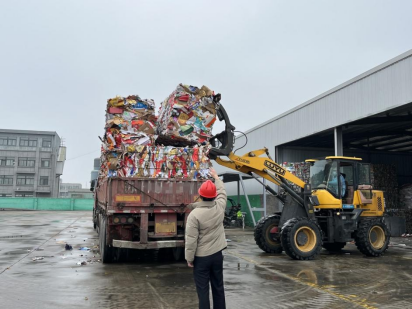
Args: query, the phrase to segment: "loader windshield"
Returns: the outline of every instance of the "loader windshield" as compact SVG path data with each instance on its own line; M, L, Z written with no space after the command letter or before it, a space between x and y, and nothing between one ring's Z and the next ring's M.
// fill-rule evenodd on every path
M314 162L313 166L311 166L310 171L310 182L312 189L326 189L335 195L339 194L338 193L338 183L337 162L328 160L320 160Z

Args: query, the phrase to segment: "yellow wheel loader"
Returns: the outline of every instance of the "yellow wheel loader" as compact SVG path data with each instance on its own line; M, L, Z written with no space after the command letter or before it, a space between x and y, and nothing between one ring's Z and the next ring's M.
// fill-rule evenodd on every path
M217 112L219 120L225 122L225 131L214 136L211 140L212 147L209 156L219 164L226 167L252 176L283 203L283 212L269 215L260 219L255 227L254 236L257 245L264 251L270 253L279 253L283 251L293 259L302 260L310 260L315 258L320 252L323 246L328 251L339 251L349 242L354 241L360 252L368 256L377 257L382 255L388 248L390 237L389 231L383 220L385 205L383 191L371 190L369 165L361 162L361 158L337 156L331 156L307 160L310 164L310 182L306 183L272 160L266 148L248 152L240 157L232 152L234 144L234 129L224 108L221 104ZM261 176L286 191L286 195L281 195L272 188L260 181ZM301 192L296 192L292 189L292 185L299 187Z

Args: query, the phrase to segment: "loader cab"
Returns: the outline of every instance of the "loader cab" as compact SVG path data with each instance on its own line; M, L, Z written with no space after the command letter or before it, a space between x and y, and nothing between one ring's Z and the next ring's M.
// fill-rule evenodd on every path
M355 191L361 188L369 188L365 191L371 191L370 174L369 164L360 163L361 158L334 156L330 156L324 158L305 160L311 163L310 172L310 183L313 190L325 190L331 194L334 199L342 200L342 206L348 205L353 205L355 195ZM369 196L368 192L365 192L365 194Z

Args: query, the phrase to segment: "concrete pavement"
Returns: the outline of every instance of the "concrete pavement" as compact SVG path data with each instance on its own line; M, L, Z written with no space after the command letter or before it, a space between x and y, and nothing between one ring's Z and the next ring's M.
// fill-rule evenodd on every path
M197 308L197 298L191 270L184 262L176 262L168 255L155 251L130 257L126 262L108 265L99 262L98 237L93 229L90 212L1 211L0 216L0 308ZM262 252L254 243L252 230L229 230L225 233L231 241L225 251L224 270L227 308L412 308L412 272L410 267L412 258L412 241L407 238L394 239L386 255L380 258L367 258L358 252L353 244L348 244L341 254L329 254L325 249L316 261L294 261L284 254L272 255ZM73 250L65 251L66 242L73 246ZM81 251L79 247L89 247L91 251Z

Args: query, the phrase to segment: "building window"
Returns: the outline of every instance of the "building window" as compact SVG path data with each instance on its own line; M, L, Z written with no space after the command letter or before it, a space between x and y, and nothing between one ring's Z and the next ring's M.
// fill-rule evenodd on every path
M19 144L20 146L29 147L37 147L37 139L25 138L20 138L20 144Z
M33 158L18 158L18 166L25 167L34 167L35 165L35 159Z
M10 138L6 137L0 137L0 146L16 146L17 144L17 139Z
M0 194L0 198L5 197L12 197L12 195L10 194Z
M46 167L46 168L50 167L50 159L42 159L41 162L41 167Z
M51 148L51 140L42 140L42 147L45 148Z
M10 158L5 157L1 158L0 159L0 166L14 166L14 158Z
M19 185L34 185L34 176L30 175L17 175L17 180L16 184Z
M47 176L40 176L40 185L42 185L47 186L48 184L49 177Z
M13 185L13 176L9 175L0 175L0 185Z
M30 193L17 193L16 192L15 197L33 197L33 193L29 192Z

